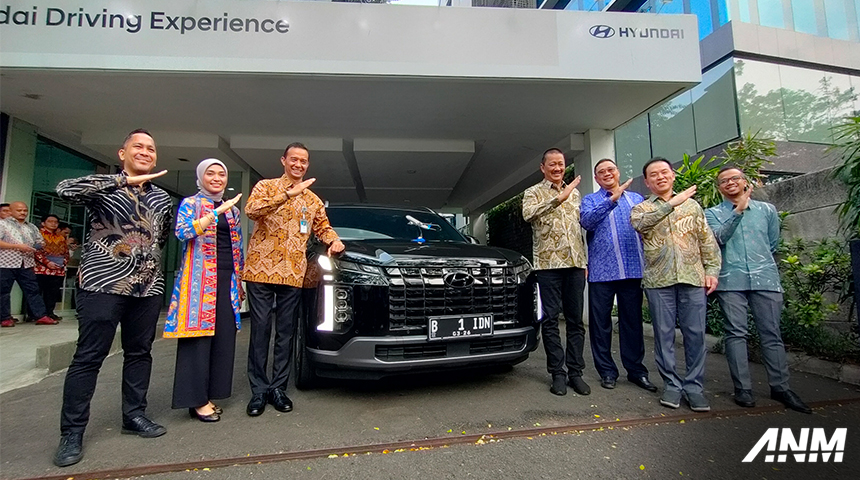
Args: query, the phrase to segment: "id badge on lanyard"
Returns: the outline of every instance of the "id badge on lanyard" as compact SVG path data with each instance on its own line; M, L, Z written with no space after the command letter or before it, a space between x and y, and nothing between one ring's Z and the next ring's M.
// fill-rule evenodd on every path
M307 234L308 232L307 207L303 207L302 210L302 217L300 221L300 233L303 234Z

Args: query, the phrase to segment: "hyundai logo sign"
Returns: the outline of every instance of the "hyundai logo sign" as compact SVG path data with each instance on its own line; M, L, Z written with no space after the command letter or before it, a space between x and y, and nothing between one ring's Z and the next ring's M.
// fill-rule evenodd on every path
M448 274L444 276L444 281L448 286L456 288L467 288L472 286L475 282L474 277L467 273L463 272L454 272Z
M593 36L597 38L607 38L611 37L615 35L615 29L607 25L595 25L590 28L589 33Z

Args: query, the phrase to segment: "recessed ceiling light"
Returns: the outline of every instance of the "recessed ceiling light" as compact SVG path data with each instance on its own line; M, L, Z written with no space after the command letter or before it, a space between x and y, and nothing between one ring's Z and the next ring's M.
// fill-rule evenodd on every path
M227 191L228 190L229 191L233 191L236 189L232 187L228 187Z

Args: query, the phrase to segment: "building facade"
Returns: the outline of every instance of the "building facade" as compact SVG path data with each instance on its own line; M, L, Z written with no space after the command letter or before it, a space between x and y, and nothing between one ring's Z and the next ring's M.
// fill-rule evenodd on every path
M697 15L702 56L702 83L649 109L615 130L615 145L619 163L629 176L638 176L644 161L656 155L678 163L685 153L691 156L719 154L725 144L747 133L758 133L760 137L776 140L779 157L766 171L774 178L808 173L832 166L836 159L826 151L834 139L831 127L847 116L860 115L860 0L648 0L640 5L631 2L627 9L657 14L691 13Z

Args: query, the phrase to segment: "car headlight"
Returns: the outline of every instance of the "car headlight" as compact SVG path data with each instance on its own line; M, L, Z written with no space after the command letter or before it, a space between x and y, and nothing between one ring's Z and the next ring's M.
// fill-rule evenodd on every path
M368 285L387 285L386 277L382 268L378 266L357 262L343 258L334 258L322 255L316 259L321 268L329 274L324 277L324 280L338 283Z
M532 270L532 268L528 260L521 256L521 262L513 267L513 273L517 280L517 283L525 283L528 277Z
M323 294L322 317L323 321L317 327L317 331L334 332L342 332L350 329L353 322L353 312L352 287L346 286L339 286L327 284L322 286Z

